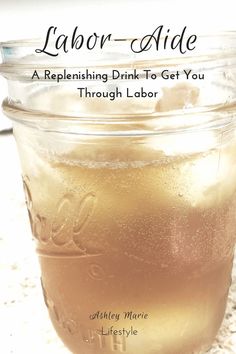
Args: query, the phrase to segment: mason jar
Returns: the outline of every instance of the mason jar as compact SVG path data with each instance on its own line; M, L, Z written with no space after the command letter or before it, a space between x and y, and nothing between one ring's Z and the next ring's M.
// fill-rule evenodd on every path
M45 302L52 322L59 336L73 354L107 354L123 352L130 354L177 354L204 353L211 345L223 320L230 283L236 230L236 45L236 33L228 32L209 36L200 36L197 50L188 54L146 52L137 54L126 51L130 40L110 43L105 51L60 54L57 58L34 52L41 45L35 41L16 41L1 44L3 60L0 70L8 82L9 93L3 104L4 113L12 120L22 168L22 177L29 217L42 273L41 281Z

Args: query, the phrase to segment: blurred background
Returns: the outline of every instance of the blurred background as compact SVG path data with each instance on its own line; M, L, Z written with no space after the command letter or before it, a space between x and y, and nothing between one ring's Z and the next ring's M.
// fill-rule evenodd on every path
M0 213L1 217L0 240L0 284L2 285L0 295L0 315L2 326L1 330L0 353L7 354L64 354L69 353L57 338L51 326L41 292L40 286L38 265L34 251L34 245L30 242L31 234L23 193L18 156L11 131L11 123L0 110L0 163L1 169L0 182ZM44 37L49 26L56 26L66 33L78 25L82 32L112 33L116 36L140 36L152 32L160 24L166 25L174 29L182 28L187 24L192 31L197 33L236 29L235 10L236 0L130 0L0 0L0 42L11 40ZM232 354L236 352L230 348L236 348L236 319L231 315L235 310L236 278L234 278L229 299L229 305L224 326L217 341L214 346L211 353L216 354ZM0 102L7 96L7 83L0 75Z

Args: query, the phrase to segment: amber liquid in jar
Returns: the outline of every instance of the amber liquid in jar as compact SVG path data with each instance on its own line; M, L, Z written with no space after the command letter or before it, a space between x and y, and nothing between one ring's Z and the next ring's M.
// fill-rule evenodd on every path
M236 33L232 31L209 35L198 35L196 50L183 54L172 51L147 50L137 53L129 50L133 39L115 40L99 51L73 51L54 57L35 52L35 48L44 48L38 41L15 41L0 44L3 61L0 65L0 72L8 79L9 97L3 101L4 113L14 121L13 126L21 161L24 186L32 231L35 236L42 274L41 278L45 302L56 331L70 351L75 354L199 354L207 351L214 340L224 315L230 281L235 240L236 209L236 173L235 90L236 84L235 45ZM73 79L73 75L85 72L107 74L107 80L86 77ZM114 69L126 74L139 74L139 79L129 80L124 76L112 81L112 73ZM99 94L80 95L82 87ZM156 76L146 79L146 70ZM45 70L49 70L51 77L45 77ZM163 77L163 73L168 73L169 79Z
M123 144L117 137L117 144L106 142L106 138L91 139L90 144L82 144L61 156L51 156L41 152L34 155L35 170L31 171L26 162L24 182L33 233L38 240L38 249L42 271L42 285L46 304L56 331L70 350L76 354L110 354L114 352L132 354L182 354L199 353L209 348L220 326L225 310L232 264L235 223L236 189L234 181L236 177L236 166L233 156L235 141L202 153L174 154L167 156L159 149L162 142L157 136L137 145ZM125 311L135 314L147 314L146 318L124 318ZM136 331L136 334L112 334L111 329L120 331L124 329ZM106 318L105 313L120 314L119 320ZM194 136L197 144L202 137ZM92 320L90 315L101 314Z

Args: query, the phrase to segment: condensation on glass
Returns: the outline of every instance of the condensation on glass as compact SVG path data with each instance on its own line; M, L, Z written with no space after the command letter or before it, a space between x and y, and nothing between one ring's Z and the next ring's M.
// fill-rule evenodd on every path
M13 120L15 136L21 161L23 182L30 221L42 270L42 289L53 325L66 346L75 354L110 354L114 352L132 354L178 354L201 353L209 348L221 324L224 314L230 281L236 229L236 106L236 33L222 33L215 36L202 36L200 49L189 56L173 57L125 54L124 43L111 43L109 50L97 54L93 60L85 54L64 55L54 59L34 53L35 42L2 43L3 62L0 69L8 81L9 93L3 104L4 113ZM187 80L182 74L178 80L120 80L107 82L62 80L58 83L51 80L30 80L35 68L41 76L45 68L59 74L65 67L70 73L86 70L104 72L113 69L129 72L136 70L150 69L157 74L168 68L170 74L187 70L206 75L204 80L191 78ZM77 88L82 86L92 90L104 90L110 92L116 87L120 90L138 90L142 87L146 90L160 92L157 98L122 98L113 100L98 98L80 98ZM124 329L138 332L129 335L111 332ZM125 318L124 313L131 312L130 318ZM114 315L119 314L119 321Z

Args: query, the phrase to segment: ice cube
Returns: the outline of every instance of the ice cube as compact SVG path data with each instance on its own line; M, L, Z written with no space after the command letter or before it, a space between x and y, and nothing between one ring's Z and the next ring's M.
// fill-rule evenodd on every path
M129 336L126 340L129 347L129 352L135 354L139 352L141 348L143 354L158 353L178 354L184 352L189 352L189 348L192 348L193 344L204 342L203 338L205 337L206 332L212 333L210 326L214 318L214 305L212 305L208 302L199 300L199 303L192 301L185 305L183 304L169 303L163 304L156 309L148 310L149 318L145 321L136 321L132 326L138 331L138 335L134 336ZM114 328L127 328L128 326L126 321L119 321L119 326L115 325ZM109 328L109 323L103 327Z
M206 154L201 155L190 163L186 163L182 168L181 175L185 176L189 180L188 189L186 193L186 197L193 207L206 207L215 206L231 197L236 190L236 163L234 160L234 156L230 150L225 146L217 149L213 150Z
M162 135L158 135L148 138L147 145L152 149L161 151L167 156L176 156L186 154L190 154L202 152L207 151L213 148L216 144L216 140L215 133L210 131L198 131L194 132L186 132L171 134Z
M155 109L156 112L165 112L177 110L187 108L193 107L197 104L199 96L200 90L199 88L192 85L193 84L189 84L182 82L177 84L172 87L162 87L162 95L161 99L157 103Z

